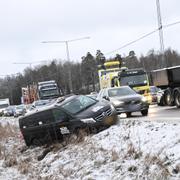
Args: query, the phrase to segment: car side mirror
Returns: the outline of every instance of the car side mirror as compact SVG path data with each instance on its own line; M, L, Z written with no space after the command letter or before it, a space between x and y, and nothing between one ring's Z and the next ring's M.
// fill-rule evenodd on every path
M103 99L110 101L109 97L107 96L103 96Z
M135 89L136 93L140 94L141 91L140 90L136 90Z
M35 105L32 105L30 109L31 109L31 110L36 108Z

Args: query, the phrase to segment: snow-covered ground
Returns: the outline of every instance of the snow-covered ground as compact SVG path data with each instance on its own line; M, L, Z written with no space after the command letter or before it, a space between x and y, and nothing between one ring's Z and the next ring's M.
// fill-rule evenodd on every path
M27 148L24 143L19 134L17 119L11 120L7 118L6 119L0 118L0 179L4 180L19 179L82 179L86 180L91 179L140 179L180 179L180 123L170 123L143 121L120 119L119 123L97 134L85 136L84 138L80 137L72 136L60 144L56 144L46 147ZM40 158L45 152L47 153L44 158Z

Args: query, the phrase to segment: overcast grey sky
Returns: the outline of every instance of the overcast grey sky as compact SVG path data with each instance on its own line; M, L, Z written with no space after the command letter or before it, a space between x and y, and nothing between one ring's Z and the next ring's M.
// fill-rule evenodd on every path
M127 43L157 28L156 0L0 0L0 75L21 72L29 65L21 65L13 64L13 62L28 62L46 60L50 60L55 58L60 59L66 59L66 50L64 44L42 44L41 41L52 40L64 40L73 39L89 36L92 38L86 40L76 41L69 44L70 52L70 57L72 61L80 61L82 56L86 54L89 50L94 56L98 48L105 54L108 52L118 48ZM117 53L124 55L127 55L130 50L134 50L137 55L145 54L151 49L159 50L159 37L157 32L147 38L140 41L108 56L113 56ZM180 20L180 0L160 0L163 25ZM164 30L164 38L165 48L171 47L173 49L180 51L180 24L170 27Z

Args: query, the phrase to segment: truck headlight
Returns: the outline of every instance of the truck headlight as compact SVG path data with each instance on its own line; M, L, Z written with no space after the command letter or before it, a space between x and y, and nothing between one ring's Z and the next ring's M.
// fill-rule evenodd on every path
M92 118L87 118L79 120L85 123L92 123L90 124L97 122Z

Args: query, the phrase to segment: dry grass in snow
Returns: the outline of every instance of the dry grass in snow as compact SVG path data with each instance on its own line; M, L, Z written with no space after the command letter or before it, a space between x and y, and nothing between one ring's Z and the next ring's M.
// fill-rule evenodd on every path
M80 132L79 136L73 135L65 138L64 142L60 144L55 144L50 146L26 148L22 140L18 138L18 130L14 127L7 127L9 132L4 131L1 141L1 146L0 165L3 165L0 169L0 178L9 179L16 176L16 179L70 179L81 179L85 180L90 179L155 179L180 179L180 133L179 135L180 124L153 123L151 122L127 121L122 121L117 125L115 125L106 130L94 135L87 135L86 132ZM44 157L40 158L44 154Z

